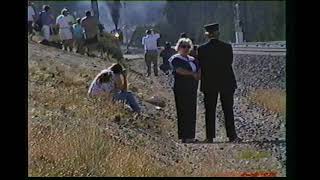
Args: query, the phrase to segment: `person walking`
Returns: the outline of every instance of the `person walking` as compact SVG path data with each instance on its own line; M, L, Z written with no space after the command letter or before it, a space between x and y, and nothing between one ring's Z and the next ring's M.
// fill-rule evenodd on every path
M145 61L147 68L147 76L150 76L151 74L151 66L153 63L153 69L155 77L156 76L158 76L158 52L157 41L160 37L160 35L159 33L155 33L151 30L146 30L146 37L145 35L142 39L142 45L144 45L145 55Z

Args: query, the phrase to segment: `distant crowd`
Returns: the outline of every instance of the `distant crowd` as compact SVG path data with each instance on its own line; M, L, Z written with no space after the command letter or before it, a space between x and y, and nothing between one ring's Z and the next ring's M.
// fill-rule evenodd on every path
M103 31L103 27L96 19L89 10L85 12L85 16L81 18L75 18L73 14L71 14L68 8L64 8L61 10L61 14L56 17L55 18L53 14L49 5L44 5L41 12L37 13L32 3L28 0L28 30L29 38L32 38L35 34L35 32L39 32L43 39L40 43L47 45L57 43L52 39L53 35L59 35L59 45L61 45L61 48L68 51L72 51L75 49L77 53L85 54L85 53L91 57L92 53L93 45L98 42L98 34Z

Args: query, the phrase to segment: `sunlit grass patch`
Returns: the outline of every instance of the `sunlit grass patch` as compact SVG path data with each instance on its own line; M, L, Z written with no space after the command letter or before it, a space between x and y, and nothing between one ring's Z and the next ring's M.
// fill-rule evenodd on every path
M259 159L271 157L271 154L269 152L263 151L258 151L250 149L246 149L248 150L244 150L240 152L238 158L244 160L257 160Z
M250 94L249 98L252 102L257 104L271 111L278 113L285 113L286 109L286 92L282 90L274 89L260 89L255 91Z

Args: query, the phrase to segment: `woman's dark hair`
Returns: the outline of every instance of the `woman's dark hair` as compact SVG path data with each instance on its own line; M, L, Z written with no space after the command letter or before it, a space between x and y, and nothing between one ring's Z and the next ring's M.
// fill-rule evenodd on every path
M184 32L180 34L180 38L187 38L187 34Z
M85 12L86 16L91 16L91 12L92 11L88 10Z
M106 74L102 74L99 79L100 84L101 83L105 82L109 82L112 76L110 73L104 73Z
M112 72L113 70L113 73L118 74L123 72L123 68L119 63L115 63L117 64L113 64L111 67Z
M43 10L47 12L48 10L49 12L50 6L48 5L44 5L43 8Z
M165 44L165 48L170 48L171 47L171 43L166 41Z
M197 50L198 48L197 44L196 46L195 44L193 47L194 50Z

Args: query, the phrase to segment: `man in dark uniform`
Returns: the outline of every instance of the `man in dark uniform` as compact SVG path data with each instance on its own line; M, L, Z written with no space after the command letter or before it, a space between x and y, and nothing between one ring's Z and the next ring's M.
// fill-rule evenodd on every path
M234 124L233 103L234 105L233 97L235 90L237 87L236 81L232 66L233 60L233 53L232 46L222 41L218 40L219 34L219 24L215 23L213 24L209 24L204 26L206 33L204 33L208 36L209 40L208 42L198 47L198 57L201 69L201 85L200 89L204 94L204 100L206 112L205 111L206 131L206 138L207 138L205 142L212 143L215 136L215 125L216 107L218 94L220 95L220 99L222 107L224 113L225 123L228 139L229 137L230 142L238 142L242 140L237 137Z

